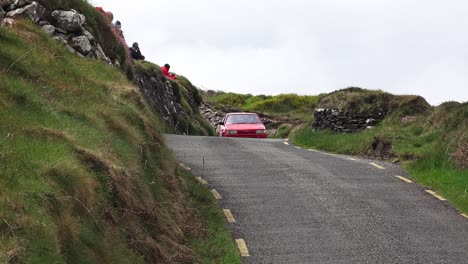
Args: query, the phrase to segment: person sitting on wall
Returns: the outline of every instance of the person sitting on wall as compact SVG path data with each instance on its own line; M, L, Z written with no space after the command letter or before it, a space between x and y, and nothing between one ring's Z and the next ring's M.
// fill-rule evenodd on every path
M137 42L135 42L129 49L131 53L131 57L135 60L145 60L145 57L142 55Z
M114 24L114 26L116 30L123 39L124 37L123 32L121 28L122 28L121 22L118 19Z
M176 79L177 79L176 75L172 73L169 72L170 66L169 64L166 64L162 67L161 67L163 74L163 75L167 77L175 80Z

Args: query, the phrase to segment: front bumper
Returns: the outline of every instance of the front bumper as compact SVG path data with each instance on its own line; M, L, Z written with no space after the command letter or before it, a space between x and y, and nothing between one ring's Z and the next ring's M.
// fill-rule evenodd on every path
M267 138L267 134L224 134L223 137L242 138Z

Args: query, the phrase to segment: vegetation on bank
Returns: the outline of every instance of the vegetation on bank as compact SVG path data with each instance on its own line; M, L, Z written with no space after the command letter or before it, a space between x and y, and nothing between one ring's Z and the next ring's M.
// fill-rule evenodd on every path
M293 118L301 119L311 121L313 116L312 114L318 101L319 96L301 96L294 94L283 94L275 96L258 95L256 96L250 94L244 95L240 94L209 91L205 93L205 100L210 103L217 105L220 104L239 108L247 111L264 112L273 115L278 115L287 116Z
M13 29L0 29L0 165L0 263L171 263L176 262L191 263L204 262L208 259L214 262L239 263L239 257L221 216L213 213L214 205L209 193L178 167L170 153L165 147L161 132L167 129L141 96L137 88L119 71L101 62L82 59L68 52L66 48L42 32L40 28L28 22L19 21Z

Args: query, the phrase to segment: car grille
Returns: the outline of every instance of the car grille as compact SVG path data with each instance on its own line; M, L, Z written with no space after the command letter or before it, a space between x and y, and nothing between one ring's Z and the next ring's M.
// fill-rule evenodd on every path
M238 130L238 134L256 134L256 130Z

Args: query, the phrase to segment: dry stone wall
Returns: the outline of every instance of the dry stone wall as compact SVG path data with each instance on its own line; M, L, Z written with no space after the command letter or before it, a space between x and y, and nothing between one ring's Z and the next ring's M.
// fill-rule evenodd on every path
M384 117L383 113L379 112L371 113L364 113L346 112L330 109L316 109L314 114L315 118L315 123L311 126L315 129L327 129L331 130L335 132L343 133L356 132L365 129L371 129L381 121L382 121Z

